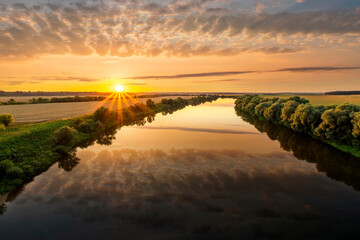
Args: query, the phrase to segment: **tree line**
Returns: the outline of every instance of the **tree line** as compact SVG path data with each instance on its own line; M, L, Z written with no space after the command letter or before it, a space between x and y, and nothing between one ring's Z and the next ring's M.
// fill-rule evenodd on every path
M41 98L43 97L29 99L28 102L19 102L13 99L8 100L10 101L0 102L0 105L15 105L30 104L34 104L53 103L74 102L84 102L97 101L101 101L105 99L107 97L101 96L86 96L82 97L78 96L73 96L75 97L61 97L45 98Z
M236 111L244 111L250 114L274 123L279 124L297 131L310 135L323 141L331 144L341 149L343 145L354 147L358 149L360 146L360 106L352 104L346 103L338 105L331 105L327 106L310 104L308 100L297 96L286 99L282 99L277 97L273 98L264 98L257 95L246 95L238 98L235 103Z

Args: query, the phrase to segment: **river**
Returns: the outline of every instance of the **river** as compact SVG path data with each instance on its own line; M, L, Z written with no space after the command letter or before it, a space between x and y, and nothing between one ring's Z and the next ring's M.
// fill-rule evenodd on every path
M351 239L360 238L360 187L359 160L315 140L283 128L259 121L248 116L236 116L233 99L221 99L214 102L184 109L168 115L158 114L154 120L139 126L130 126L119 129L111 143L104 145L97 143L77 150L75 157L67 162L57 163L22 188L1 198L4 203L0 208L0 231L2 239L233 239Z

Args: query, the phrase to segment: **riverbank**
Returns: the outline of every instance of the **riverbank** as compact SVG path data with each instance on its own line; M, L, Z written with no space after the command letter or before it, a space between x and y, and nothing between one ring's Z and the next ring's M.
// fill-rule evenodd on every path
M145 104L138 103L125 109L117 111L102 107L93 114L64 120L27 124L18 124L8 127L0 136L0 193L9 192L24 183L30 180L35 176L45 171L55 162L59 161L59 165L69 168L76 160L73 153L77 147L85 147L96 142L102 144L110 144L117 130L123 126L132 125L136 124L141 125L148 121L152 121L156 113L168 114L185 107L189 105L196 105L210 101L216 100L219 96L201 96L188 99L176 98L178 99L165 99L157 104L150 100Z
M235 103L235 110L238 112L244 112L263 120L276 124L284 126L298 132L304 133L314 138L330 145L340 150L351 154L356 157L360 158L360 106L347 103L336 105L313 105L306 99L295 96L285 99L277 97L271 98L266 98L256 95L247 95L238 98Z

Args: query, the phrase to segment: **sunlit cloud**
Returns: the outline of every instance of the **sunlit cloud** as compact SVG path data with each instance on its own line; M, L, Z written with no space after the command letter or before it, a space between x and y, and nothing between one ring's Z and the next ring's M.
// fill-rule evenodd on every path
M145 1L114 1L81 1L73 3L46 3L33 4L27 2L12 4L1 4L0 19L0 57L4 59L30 58L51 54L71 54L81 56L91 55L125 57L138 56L155 57L161 55L172 57L213 56L232 56L247 52L255 52L269 54L287 54L317 47L331 46L342 40L343 46L350 45L359 46L360 22L360 8L334 11L278 12L262 12L272 6L277 7L279 3L272 2L271 6L264 2L260 2L253 8L248 9L239 7L231 8L227 1L206 0L198 1L172 1L161 4L157 2ZM330 39L325 36L332 35Z
M264 71L260 70L250 71L234 71L218 72L198 73L188 74L184 74L157 76L145 76L129 77L125 79L140 79L138 80L147 79L174 79L189 78L206 77L223 76L234 75L247 74L256 73L279 72L311 72L334 71L338 71L349 70L347 71L355 70L359 70L360 68L360 67L301 67L297 68L287 68L272 70L268 70ZM235 79L229 79L227 80L219 80L222 81L235 81Z

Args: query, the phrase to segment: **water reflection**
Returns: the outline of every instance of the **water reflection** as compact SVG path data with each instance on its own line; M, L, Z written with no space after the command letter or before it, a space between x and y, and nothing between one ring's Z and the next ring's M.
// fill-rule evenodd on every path
M244 112L238 111L237 114L239 116L245 121L255 126L260 131L258 132L266 133L271 140L276 140L280 142L281 148L289 152L292 152L297 159L304 160L311 163L315 163L318 171L326 173L327 176L335 180L343 182L350 186L353 186L356 190L360 190L360 159L329 146L306 135L301 134L281 126L275 125L269 122L260 120Z
M297 161L289 153L259 154L249 154L233 149L214 150L180 149L165 151L158 149L143 150L123 149L111 151L107 150L96 153L90 150L84 150L78 153L81 163L69 174L54 167L44 174L18 196L17 205L32 207L34 211L43 212L42 208L53 207L57 217L70 216L76 227L67 226L68 230L58 226L65 231L84 232L88 225L101 223L116 236L137 238L144 237L166 239L196 239L200 238L223 239L241 237L248 239L269 236L276 238L310 238L319 236L332 238L338 234L356 234L350 229L359 223L360 211L358 203L360 196L341 184L335 184L330 179L316 173L313 168L304 162ZM46 227L54 223L40 214L36 224L28 223L23 227L32 237L36 236L37 226ZM29 220L26 213L21 220L9 218L0 222L0 232L5 221L8 229ZM89 231L89 238L95 238L96 233ZM5 237L7 233L16 234L15 228L13 232L6 230ZM51 232L47 237L56 238ZM324 229L334 229L331 233Z

